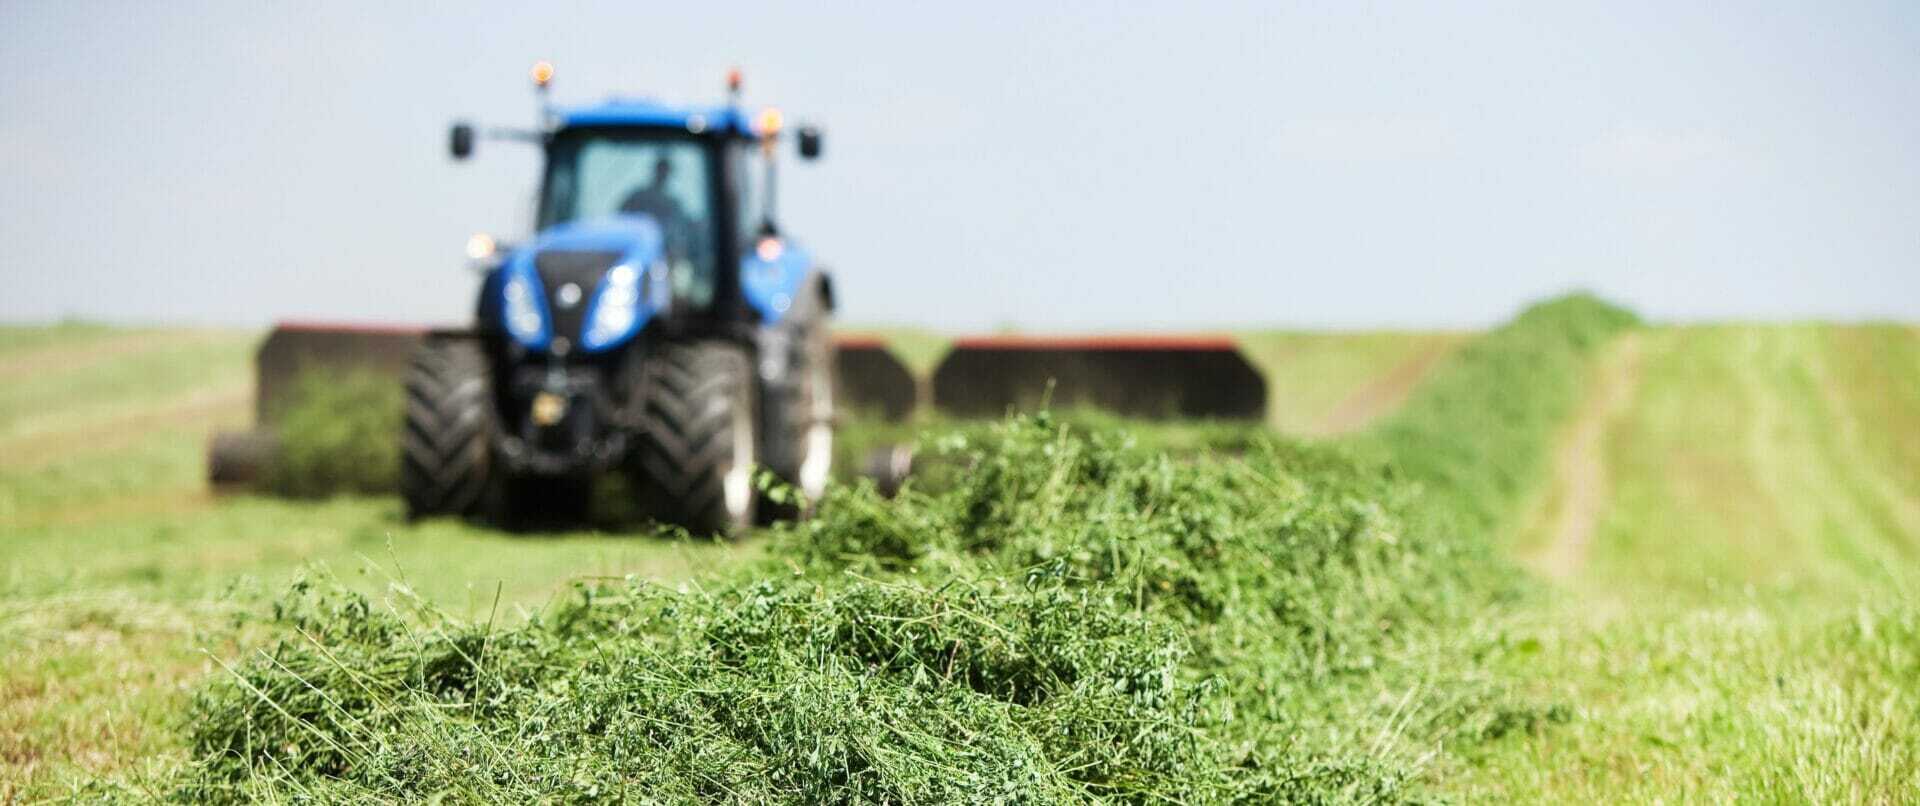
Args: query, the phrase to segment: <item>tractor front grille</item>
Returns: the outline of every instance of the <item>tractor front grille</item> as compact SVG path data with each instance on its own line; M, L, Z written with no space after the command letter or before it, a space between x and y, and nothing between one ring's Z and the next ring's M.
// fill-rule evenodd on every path
M546 300L553 318L554 336L577 342L582 334L584 319L593 294L604 274L620 257L620 253L608 251L544 251L535 256L535 266L541 278ZM579 299L569 308L561 304L561 289L570 282L580 289Z

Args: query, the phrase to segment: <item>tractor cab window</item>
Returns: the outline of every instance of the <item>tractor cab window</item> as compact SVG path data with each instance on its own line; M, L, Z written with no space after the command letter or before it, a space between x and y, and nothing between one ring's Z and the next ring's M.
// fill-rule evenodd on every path
M737 217L737 237L740 244L749 245L757 239L770 214L771 188L767 187L765 164L760 154L760 145L748 141L732 147L732 156L735 162L734 174L738 185L737 193L740 213Z
M538 220L542 229L558 224L627 215L646 215L658 223L664 235L671 285L677 298L702 309L711 303L716 289L717 272L711 162L705 145L689 137L661 132L584 131L561 134L552 145Z

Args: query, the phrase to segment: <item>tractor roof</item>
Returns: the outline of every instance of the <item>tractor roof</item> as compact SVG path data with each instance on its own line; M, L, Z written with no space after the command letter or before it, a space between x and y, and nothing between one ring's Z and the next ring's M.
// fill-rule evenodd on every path
M562 127L595 126L674 127L692 131L733 132L748 138L755 138L759 136L750 116L737 107L725 106L691 107L669 105L646 99L611 98L598 104L564 109L560 115Z

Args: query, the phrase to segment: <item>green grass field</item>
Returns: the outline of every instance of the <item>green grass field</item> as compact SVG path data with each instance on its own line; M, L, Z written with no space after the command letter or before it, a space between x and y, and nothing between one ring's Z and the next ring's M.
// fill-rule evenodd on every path
M1365 692L1371 678L1331 678L1363 714L1353 726L1302 724L1331 742L1367 728L1398 748L1371 755L1406 763L1433 793L1471 800L1554 802L1911 802L1920 788L1920 491L1920 329L1805 325L1642 328L1612 342L1594 363L1550 455L1512 464L1543 470L1490 488L1525 505L1497 519L1495 543L1532 572L1520 598L1490 609L1472 633L1419 656L1438 666L1473 648L1488 683L1525 701L1564 705L1570 716L1468 742L1413 728L1406 702L1453 696L1437 672L1433 690ZM188 761L182 714L191 695L250 634L234 617L258 609L312 562L376 597L419 596L460 617L482 620L541 607L579 578L634 576L674 583L762 558L762 543L728 546L649 535L615 537L591 532L515 537L448 521L408 525L391 497L348 497L316 502L209 495L202 480L205 435L249 420L251 334L74 326L0 328L0 670L0 799L56 797L103 775L142 781ZM1390 412L1472 340L1468 334L1267 334L1242 337L1270 379L1273 428L1306 437L1352 433ZM910 333L901 340L910 364L936 361L942 342ZM1418 718L1445 722L1444 703Z
M1908 802L1920 796L1920 425L1920 335L1912 328L1807 326L1662 327L1619 343L1596 370L1596 387L1617 387L1621 406L1586 413L1602 420L1598 475L1572 473L1591 489L1571 491L1564 477L1515 536L1516 551L1554 583L1549 601L1517 626L1534 650L1513 659L1538 690L1580 705L1580 716L1562 731L1498 746L1452 781L1473 799L1567 802L1621 801Z

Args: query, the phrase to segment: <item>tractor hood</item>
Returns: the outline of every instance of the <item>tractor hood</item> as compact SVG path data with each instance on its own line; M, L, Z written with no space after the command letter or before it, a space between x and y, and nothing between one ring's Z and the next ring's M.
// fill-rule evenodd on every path
M514 340L527 349L563 354L576 349L589 353L605 352L625 343L668 304L661 228L650 215L620 215L559 225L542 232L533 242L513 251L501 269L499 309L503 325Z

